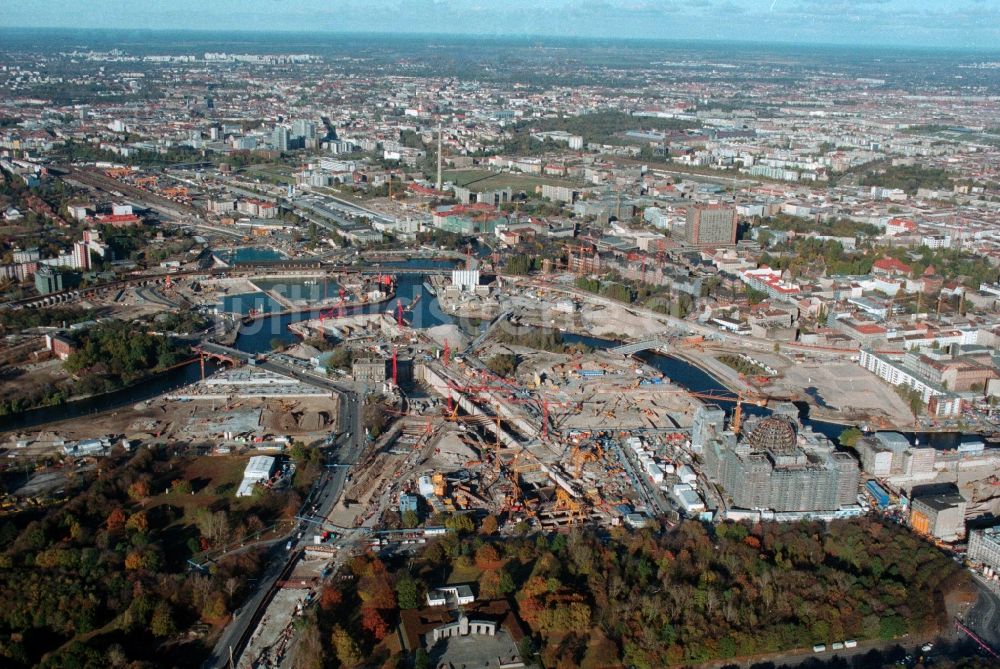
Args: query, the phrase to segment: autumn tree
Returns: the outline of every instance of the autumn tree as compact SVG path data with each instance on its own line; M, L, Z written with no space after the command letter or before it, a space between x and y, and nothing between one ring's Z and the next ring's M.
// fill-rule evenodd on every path
M380 641L387 635L389 627L383 617L377 609L367 606L362 606L362 628L372 634L376 641Z
M357 644L350 634L341 626L337 624L332 631L331 641L337 658L342 665L349 667L356 665L361 661L362 656Z
M499 528L499 523L496 517L492 514L486 516L480 524L480 532L487 536L495 535Z
M482 573L478 581L479 589L479 598L485 600L494 599L500 596L500 576L498 572L494 570L487 570Z
M478 568L482 570L496 570L503 564L496 549L491 544L483 544L476 552L475 559L475 563Z
M190 481L185 479L175 479L171 485L171 492L180 495L190 495L192 492L192 485Z
M128 489L128 495L132 500L137 501L144 499L150 495L150 484L148 479L144 478L140 478L131 484Z
M108 531L112 533L118 533L123 530L128 516L122 508L117 507L108 515L105 524Z
M228 515L224 510L219 510L213 513L209 509L203 508L199 508L194 515L195 523L202 535L212 547L223 544L227 541L230 531L230 525Z
M319 602L319 606L323 611L328 613L337 609L341 604L343 600L342 592L337 588L331 585L326 585L323 590Z
M126 524L126 528L138 532L146 532L149 528L149 524L147 514L143 511L139 511L139 512L132 514L129 518Z
M150 623L150 630L154 636L164 638L176 633L176 627L170 605L166 601L162 600L155 605Z

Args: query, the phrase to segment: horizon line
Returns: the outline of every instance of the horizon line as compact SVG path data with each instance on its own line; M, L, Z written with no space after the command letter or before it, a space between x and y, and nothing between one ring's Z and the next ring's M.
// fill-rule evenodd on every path
M751 39L731 39L715 37L646 37L642 36L614 37L583 35L564 35L554 36L535 33L451 32L348 30L305 30L270 28L202 28L180 27L169 28L151 27L119 27L28 25L9 26L0 26L0 32L7 31L102 32L222 34L267 34L407 37L422 38L528 39L548 41L575 41L580 40L617 43L641 43L660 44L700 42L723 45L785 46L855 48L860 47L869 49L1000 53L1000 46L965 46L926 44L894 43L796 41L780 39L757 40Z

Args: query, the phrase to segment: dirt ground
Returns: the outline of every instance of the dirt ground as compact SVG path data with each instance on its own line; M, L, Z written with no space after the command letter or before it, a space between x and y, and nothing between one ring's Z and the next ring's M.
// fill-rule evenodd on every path
M481 353L484 359L503 353L516 353L520 361L515 376L524 387L537 387L548 402L553 426L563 431L604 429L611 419L617 429L636 429L690 426L696 405L680 387L667 383L640 385L640 381L662 377L658 370L635 360L599 352L580 356L543 352L491 342L486 345ZM585 377L581 375L585 370L600 375Z
M242 400L229 404L221 402L177 402L160 398L81 419L74 418L32 429L8 433L4 442L29 441L28 448L18 450L27 457L36 457L56 450L58 440L72 441L116 435L124 435L131 440L148 443L158 441L220 441L224 431L246 432L261 436L268 434L279 436L285 435L309 441L323 437L335 430L338 414L337 398L316 397L293 400Z
M744 352L735 347L714 345L701 350L687 349L681 351L684 358L706 369L714 376L725 381L730 389L780 398L789 398L808 402L811 407L810 413L814 418L866 424L876 429L896 429L912 427L914 418L906 403L886 384L854 362L804 359L796 360L779 353L752 352L754 359L777 370L779 374L768 384L758 385L740 377L738 372L718 359L722 355Z
M47 385L57 385L63 383L69 379L69 375L62 369L62 361L55 358L39 362L8 366L0 368L0 401L20 397L31 396L40 391Z
M912 426L913 416L907 405L892 388L855 363L849 361L793 362L779 355L760 354L756 357L779 370L781 378L770 387L780 389L780 393L798 393L814 407L814 415L818 418L829 415L845 420L874 421L873 427L883 428Z
M594 336L616 339L622 339L625 334L634 339L643 339L657 336L668 332L668 328L661 322L647 316L639 316L624 306L610 306L602 305L589 305L581 314L583 324L585 331Z

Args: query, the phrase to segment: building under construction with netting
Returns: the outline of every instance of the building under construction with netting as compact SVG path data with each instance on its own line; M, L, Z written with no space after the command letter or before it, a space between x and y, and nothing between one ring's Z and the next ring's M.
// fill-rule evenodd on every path
M740 438L729 432L709 441L703 447L707 475L722 486L735 508L781 512L833 511L856 502L860 475L857 461L849 454L836 451L833 443L823 435L801 428L795 406L787 405L769 416L748 418Z

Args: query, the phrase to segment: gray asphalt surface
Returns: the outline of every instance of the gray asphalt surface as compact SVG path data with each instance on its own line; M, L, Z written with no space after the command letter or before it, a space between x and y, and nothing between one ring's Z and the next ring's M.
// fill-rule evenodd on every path
M963 623L995 650L1000 650L1000 596L977 578L975 580L979 593L978 599L963 617Z
M223 632L209 657L203 665L203 669L216 669L228 666L231 648L234 659L238 659L250 634L257 624L278 580L289 573L302 552L295 545L291 551L286 549L287 541L294 541L299 532L308 533L309 523L304 521L275 543L267 554L268 565L257 582L253 593ZM336 441L337 446L332 462L343 464L355 464L364 445L364 434L362 428L363 399L354 391L342 385L324 381L275 363L262 363L263 368L294 376L315 385L323 385L341 393L340 426L348 426L346 431L342 429ZM344 490L349 469L344 467L326 468L303 506L302 514L307 518L321 519L326 517ZM310 512L313 504L317 506L316 514Z

